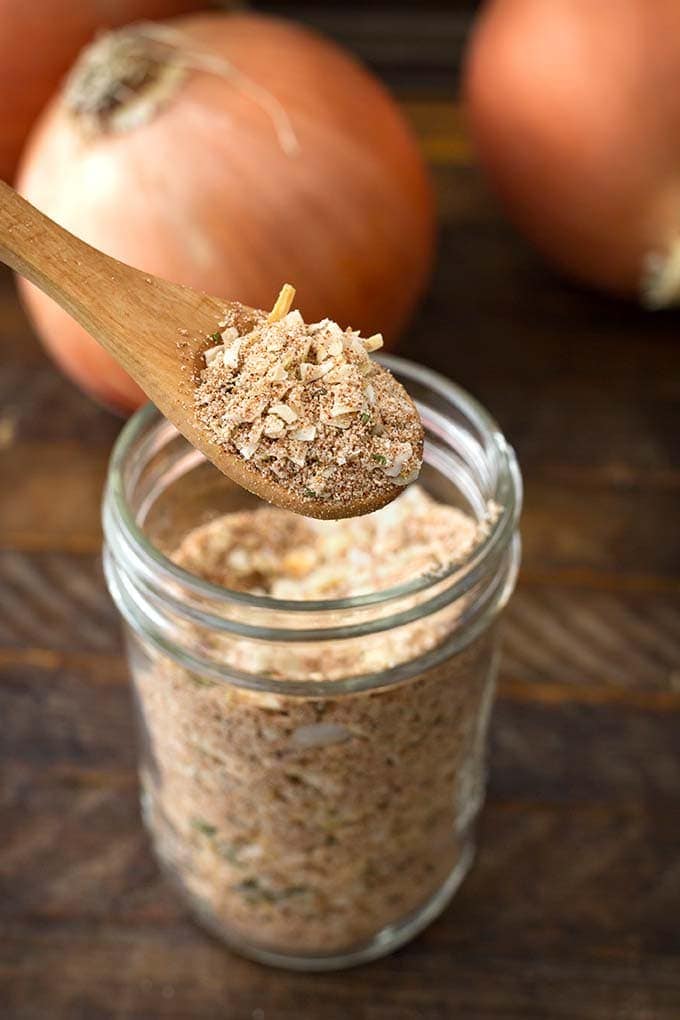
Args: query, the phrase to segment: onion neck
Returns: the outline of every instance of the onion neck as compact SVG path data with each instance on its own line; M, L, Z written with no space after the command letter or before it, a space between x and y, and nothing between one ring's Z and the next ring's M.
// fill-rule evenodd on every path
M109 132L125 132L149 121L172 99L186 73L186 65L171 49L149 36L143 23L102 35L82 52L66 82L63 99L67 109L86 133L96 135Z

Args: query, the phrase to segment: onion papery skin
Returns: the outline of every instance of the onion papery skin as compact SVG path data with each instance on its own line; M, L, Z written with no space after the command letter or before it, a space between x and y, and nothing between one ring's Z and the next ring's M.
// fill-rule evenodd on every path
M0 179L12 181L23 145L37 116L57 89L62 78L83 46L98 32L141 19L167 18L197 10L206 6L198 0L75 0L0 0Z

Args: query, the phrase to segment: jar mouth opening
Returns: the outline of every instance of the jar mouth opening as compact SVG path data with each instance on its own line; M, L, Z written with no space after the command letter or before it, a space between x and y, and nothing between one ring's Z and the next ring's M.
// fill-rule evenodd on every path
M231 589L213 583L187 571L175 563L153 544L137 521L126 492L126 462L131 452L147 444L155 450L158 444L158 428L166 427L168 435L175 434L174 427L165 421L153 404L147 404L136 412L120 433L113 450L105 495L105 527L108 532L106 516L112 515L115 528L141 567L159 578L176 583L200 597L268 611L289 613L332 612L378 605L420 593L457 575L448 590L451 601L466 592L496 551L507 547L515 531L521 509L521 480L514 455L495 420L474 397L436 372L396 356L381 355L377 360L400 377L406 384L413 383L425 388L462 413L479 434L485 455L493 462L493 490L484 495L499 508L498 515L489 522L488 532L466 557L435 573L416 576L401 584L361 595L330 599L303 600L283 599Z

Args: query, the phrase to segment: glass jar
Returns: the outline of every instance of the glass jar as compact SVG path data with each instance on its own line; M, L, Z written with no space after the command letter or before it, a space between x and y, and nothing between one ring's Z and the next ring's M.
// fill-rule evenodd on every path
M513 590L518 567L521 482L515 458L494 421L468 394L431 371L393 357L380 358L404 384L417 403L427 434L421 484L433 497L490 523L468 559L443 572L351 599L288 601L220 588L178 567L167 556L192 529L223 513L257 506L260 502L222 476L149 405L136 414L123 431L113 453L104 502L105 566L109 588L124 620L139 729L143 815L163 869L201 922L239 952L269 964L309 970L340 968L375 958L406 942L440 913L469 869L474 853L473 826L483 800L485 744L497 662L497 618Z

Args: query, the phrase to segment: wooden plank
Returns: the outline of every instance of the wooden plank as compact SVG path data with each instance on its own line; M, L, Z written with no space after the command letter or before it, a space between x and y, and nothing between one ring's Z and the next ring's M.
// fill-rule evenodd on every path
M572 380L587 378L602 380L602 367L607 366L607 389L600 388L602 399L609 398L610 388L637 380L640 398L659 391L677 397L680 385L676 376L658 372L678 365L677 327L674 314L649 312L630 302L611 299L565 281L547 266L505 221L474 166L436 166L435 172L443 224L433 282L408 341L421 344L420 359L449 371L453 365L484 375L505 378L511 383L514 374L527 383L553 383L555 376ZM465 139L459 117L452 117L452 141Z
M0 552L0 647L57 651L115 653L119 651L118 617L106 590L99 553L85 554L46 553L28 554L9 549Z
M35 770L46 768L66 768L80 765L96 771L132 768L134 764L134 732L131 719L131 701L122 661L105 660L66 668L41 668L24 664L3 667L0 694L0 717L3 721L1 754L5 762L7 784L12 765ZM39 780L37 772L32 778Z
M37 884L13 882L15 898L2 926L3 946L0 980L10 1017L165 1017L222 1017L249 1018L259 1009L265 1017L423 1017L465 1016L545 1020L547 1016L599 1020L616 1018L672 1020L680 1006L680 982L674 936L663 920L678 906L674 878L678 871L673 836L660 815L642 810L546 806L533 811L491 803L485 812L478 863L450 909L424 935L397 955L351 973L310 977L265 970L231 955L188 923L184 912L160 881L130 809L130 795L89 793L71 817L62 809L62 824L49 831L41 852L36 832L31 833L33 847L43 863ZM74 854L73 817L78 820L87 844ZM68 854L66 861L53 853L49 839L60 839ZM660 823L662 837L650 843L647 827Z
M680 1007L676 937L666 921L680 908L677 869L678 814L667 807L674 802L678 768L677 729L680 704L666 717L635 707L551 704L529 706L502 695L492 725L490 802L483 816L479 862L449 912L415 943L396 956L353 973L313 979L262 969L231 956L187 922L186 915L158 875L138 820L129 699L118 682L111 686L87 668L50 671L47 684L34 667L5 672L0 713L11 743L3 742L2 845L0 849L0 890L3 907L0 989L11 1019L85 1016L120 1018L214 1016L247 1017L252 1015L365 1017L368 1004L380 1004L375 1017L449 1017L455 1012L489 1018L562 1016L608 1020L613 1014L638 1020L647 1015L670 1020Z
M677 528L678 495L676 490L615 489L610 486L566 486L542 479L528 478L522 532L524 541L523 560L527 568L553 572L557 581L561 567L607 573L614 587L617 577L644 573L677 580L680 561L680 532Z
M671 486L611 486L606 469L598 476L589 469L583 477L575 467L566 486L560 477L547 470L540 477L534 472L527 480L524 520L524 563L529 570L552 571L558 581L560 570L582 569L609 574L615 587L617 578L645 574L668 578L677 577L680 554L680 535L677 529L677 491L674 475ZM0 474L6 487L0 505L0 550L97 553L101 546L100 501L106 471L107 451L57 442L16 444L0 452Z
M521 583L506 613L504 656L504 672L522 684L541 683L668 691L680 689L680 587L669 577L669 587L647 587L641 583L618 591L575 583L558 584L549 576L532 580L530 576ZM24 664L50 668L81 661L94 668L108 669L108 661L120 653L119 616L106 591L99 554L0 551L0 665Z
M300 20L333 38L371 66L395 89L413 91L455 90L461 59L476 4L473 0L456 0L452 4L439 0L420 0L416 13L410 4L379 2L370 4L297 2L289 0L259 0L257 6L261 10Z
M34 336L17 296L13 275L6 266L0 264L0 333L3 345L3 357L0 373L4 371L7 364L16 358L30 360L34 362L42 357L38 343Z
M93 552L101 547L100 505L108 458L108 449L90 449L75 442L36 442L32 443L15 443L0 451L0 472L3 488L0 504L0 549L50 549Z
M425 157L432 167L465 167L474 162L474 149L470 139L464 128L464 114L460 105L452 97L448 99L436 98L413 98L409 96L402 101L400 105L416 131ZM440 188L443 198L446 193L446 188Z
M140 1019L149 1017L188 1020L192 1017L239 1020L272 1016L277 1020L319 1016L340 1020L444 1020L456 1015L491 1020L544 1020L548 1017L585 1020L642 1020L676 1020L678 1005L677 960L673 953L653 949L644 955L633 944L620 951L608 944L529 952L510 946L498 949L491 940L484 956L455 934L469 919L454 905L447 942L434 943L435 933L444 930L444 919L399 956L344 975L314 977L268 971L228 954L185 924L162 928L102 927L96 924L45 926L42 930L13 926L5 932L6 964L0 974L7 991L8 1017L29 1020L46 1017ZM43 979L48 972L52 976L48 987ZM535 935L550 938L550 930Z
M21 442L38 442L46 437L52 442L59 441L76 442L84 447L91 446L110 447L123 423L121 419L103 410L62 376L60 372L41 354L37 360L9 361L0 370L0 422L11 424L11 435L0 443L0 449Z
M521 584L505 613L502 675L526 685L546 682L555 687L565 686L564 698L572 697L569 688L590 686L633 690L680 691L680 591L674 595L667 592L614 592L552 584L534 585Z
M568 685L521 682L505 669L501 674L500 697L494 721L491 788L495 795L510 799L563 800L609 802L674 798L680 757L677 736L680 713L680 698L676 687L660 698L654 688L647 697L637 690L627 699L619 686L609 699L603 686ZM0 690L0 716L3 720L2 754L8 776L14 767L23 770L47 770L59 774L118 772L134 765L134 734L125 666L120 659L92 656L55 663L4 662Z

